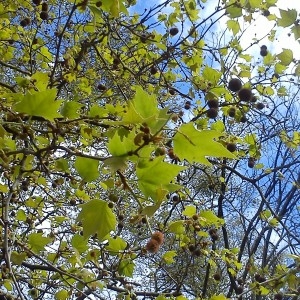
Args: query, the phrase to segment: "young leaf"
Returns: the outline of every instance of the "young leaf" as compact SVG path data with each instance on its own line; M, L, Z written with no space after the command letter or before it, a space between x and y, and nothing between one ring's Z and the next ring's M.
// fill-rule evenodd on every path
M63 100L55 100L57 92L57 89L50 89L41 92L27 93L25 96L21 97L21 101L17 102L14 108L16 111L27 114L31 116L37 116L42 117L48 120L52 121L56 118L62 117L58 111L61 104Z
M198 131L190 122L189 124L185 124L180 127L173 140L174 142L174 153L181 159L187 159L190 163L194 162L198 162L207 165L211 165L205 157L222 157L235 158L235 156L230 152L221 144L213 140L221 135L218 131L209 130Z
M100 200L94 199L82 205L82 209L77 218L77 220L82 222L83 226L83 237L86 239L93 234L97 233L98 239L101 240L109 233L115 229L116 223L116 218L112 211L108 206L107 202Z
M99 167L99 161L93 159L82 157L77 157L75 163L75 168L81 177L84 181L89 182L96 180L99 176L98 165Z
M294 9L290 9L286 10L280 9L280 12L281 18L278 18L278 25L283 27L287 27L291 25L296 21L297 17L297 11Z
M169 184L180 171L184 169L184 167L171 164L163 162L163 157L158 157L152 161L145 160L141 160L138 165L136 173L137 173L139 187L146 197L151 197L154 201L159 201L163 199L158 198L158 192L160 188L164 189L168 192L170 187Z
M34 252L39 252L44 250L45 246L51 242L52 240L53 239L48 237L44 237L43 238L42 233L30 233L28 237L28 242L31 247L31 250Z

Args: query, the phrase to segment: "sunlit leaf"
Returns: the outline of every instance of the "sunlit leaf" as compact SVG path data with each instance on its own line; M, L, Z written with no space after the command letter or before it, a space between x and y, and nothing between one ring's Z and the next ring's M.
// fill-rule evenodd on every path
M39 252L44 250L46 245L50 243L52 240L52 238L48 237L44 237L43 238L42 233L32 233L28 235L28 242L33 252Z
M77 220L82 222L83 226L83 237L86 239L93 234L97 233L99 240L101 240L110 232L115 229L116 224L116 220L115 216L112 211L108 206L107 202L100 200L94 199L82 205L82 209L77 218Z
M99 176L98 165L99 167L99 161L98 161L94 159L83 157L77 157L74 165L76 170L84 181L90 182L97 179Z
M58 111L61 104L63 100L55 100L57 92L56 89L50 89L45 91L40 92L28 93L20 99L20 100L15 106L16 111L27 114L31 116L37 116L42 117L51 121L62 116Z
M207 161L207 157L222 157L235 158L235 156L230 152L221 144L215 141L220 135L220 133L216 131L210 130L211 131L206 130L200 131L194 128L193 124L189 123L190 124L185 124L180 127L173 140L174 142L174 151L177 156L181 159L187 159L190 163L194 162L198 162L207 165L211 164Z

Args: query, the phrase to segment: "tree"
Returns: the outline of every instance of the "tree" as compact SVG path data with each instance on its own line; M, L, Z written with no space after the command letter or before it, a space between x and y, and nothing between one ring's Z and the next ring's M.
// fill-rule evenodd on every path
M222 1L168 0L157 3L125 0L42 1L36 0L10 0L0 5L1 31L0 87L1 99L0 147L1 237L1 299L224 299L228 298L269 299L297 298L299 294L299 187L300 183L299 162L300 127L298 114L299 64L291 49L272 49L277 37L285 30L294 41L299 41L299 25L296 9L276 9L277 0L234 0ZM264 36L258 35L245 41L249 27L261 17L275 26Z

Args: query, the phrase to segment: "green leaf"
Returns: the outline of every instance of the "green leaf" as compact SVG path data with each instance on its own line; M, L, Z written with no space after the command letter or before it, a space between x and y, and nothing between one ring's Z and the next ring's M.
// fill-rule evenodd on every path
M203 78L209 81L214 85L217 85L222 75L223 74L219 71L213 68L206 66L203 71L202 74Z
M15 251L14 250L11 254L11 261L15 264L20 266L25 259L27 258L27 254L25 252L19 253Z
M64 103L61 109L61 115L67 118L75 118L79 117L79 115L78 111L82 106L83 105L75 101L69 101Z
M127 113L124 115L123 122L131 124L140 123L145 123L149 126L154 122L159 113L157 106L157 101L155 95L151 95L144 91L141 86L135 86L134 89L136 93L132 101L130 101L127 109Z
M125 250L125 249L127 246L127 242L123 239L118 236L115 238L108 237L108 245L105 247L108 251L113 252L117 252Z
M185 168L181 166L176 165L167 163L163 161L164 157L156 157L153 161L145 160L140 160L137 167L136 172L138 179L138 183L139 187L146 197L150 197L156 201L161 201L164 197L171 189L170 183L179 172ZM165 193L161 193L161 190L165 190Z
M98 200L94 199L82 205L82 209L77 218L78 221L82 221L83 227L83 237L86 239L93 234L97 233L99 241L101 240L109 233L115 229L116 223L116 218L112 211L108 206L107 202L102 200Z
M162 256L163 260L167 263L165 264L171 264L175 262L174 257L177 256L177 252L175 251L168 251Z
M209 300L225 300L229 298L226 298L226 296L222 294L218 295L213 295L212 298L211 296Z
M179 234L181 234L185 232L184 221L180 220L179 221L175 221L171 223L170 224L168 227L168 231L172 233Z
M74 165L76 170L81 177L84 181L89 182L96 180L99 176L99 172L98 169L99 165L99 161L93 159L82 157L77 157Z
M28 242L31 247L31 250L34 252L39 252L44 250L44 247L52 241L52 238L48 237L44 237L43 238L42 233L30 233L28 237Z
M194 162L198 162L207 165L211 165L205 157L222 157L235 158L235 156L230 152L221 144L215 141L214 139L218 138L222 133L212 130L207 130L199 131L194 127L192 123L188 123L190 124L185 124L180 127L173 140L174 142L174 152L181 160L185 159L189 161L190 163Z
M84 239L84 237L78 234L75 234L72 238L71 243L74 248L80 253L81 253L85 252L88 248L86 239Z
M238 21L236 20L228 20L227 23L228 30L229 28L233 33L235 36L240 30L240 26Z
M251 8L259 8L259 7L261 4L262 0L249 0L249 5L250 3Z
M283 49L283 51L279 54L277 56L278 59L280 59L282 65L287 66L292 62L293 58L293 54L292 50L288 49Z
M61 290L55 293L55 300L64 300L68 299L69 295L68 291L66 290Z
M294 25L291 29L291 31L294 35L296 41L297 40L300 38L300 25L296 24L298 25Z
M291 25L296 21L297 17L297 11L294 9L282 10L284 9L279 9L280 11L281 18L278 18L278 25L283 27L287 27Z
M57 93L57 89L50 89L45 91L40 92L28 93L20 99L20 100L14 107L16 111L27 114L31 116L37 116L42 117L48 120L52 121L56 118L62 117L58 111L61 104L63 100L55 100Z
M207 226L214 225L217 227L224 224L224 220L220 218L219 218L215 215L213 211L209 210L203 210L205 211L201 211L199 215L200 224L204 226Z
M135 265L132 261L128 259L125 259L120 262L118 269L119 274L124 276L131 277L132 277Z
M196 207L193 205L188 205L188 207L187 205L182 213L184 216L191 217L196 214Z

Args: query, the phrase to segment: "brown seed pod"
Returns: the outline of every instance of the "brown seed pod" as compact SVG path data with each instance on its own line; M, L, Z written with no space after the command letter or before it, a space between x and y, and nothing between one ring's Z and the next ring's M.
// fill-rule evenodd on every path
M226 147L228 151L233 152L234 152L238 149L237 148L235 143L228 143Z
M268 46L262 45L260 51L260 55L264 57L265 56L267 56L268 52L267 47Z
M153 76L154 75L158 72L158 69L154 66L152 66L150 70L150 72Z
M228 86L229 90L233 91L231 92L236 92L240 90L242 88L242 84L241 81L237 78L232 78L229 82Z
M213 119L217 117L218 115L218 110L214 108L209 108L206 113L207 117L211 119Z
M189 110L191 107L191 102L190 101L186 101L184 108L184 109Z
M174 27L169 30L171 31L169 31L171 36L174 36L178 34L179 30L177 27Z
M221 277L222 276L218 273L217 273L213 275L214 280L219 281L220 281Z
M35 6L40 5L41 1L42 0L32 0L33 4L37 5Z
M256 104L256 108L260 110L264 109L265 107L266 106L262 103L260 102Z
M228 115L231 117L235 117L236 113L236 111L235 107L230 107L228 110Z
M210 99L212 100L208 100L207 103L207 104L209 108L213 108L218 109L219 105L219 103L217 99Z
M248 102L252 100L253 95L251 90L247 88L243 88L238 92L238 96L241 102L242 101Z
M147 251L151 253L157 253L159 249L160 245L159 244L156 240L152 239L150 239L147 243L145 248L146 248Z
M43 11L47 12L48 10L48 3L44 2L42 4L42 11Z
M160 245L163 243L164 239L164 234L162 232L158 231L157 231L153 233L152 234L151 239L152 239L158 242L159 246Z
M40 14L40 18L43 20L47 20L49 16L47 12L45 11L41 11Z

